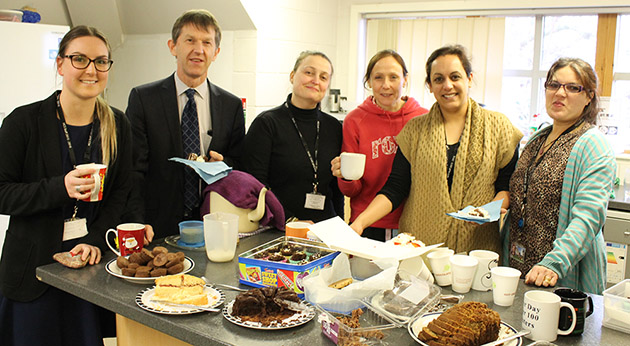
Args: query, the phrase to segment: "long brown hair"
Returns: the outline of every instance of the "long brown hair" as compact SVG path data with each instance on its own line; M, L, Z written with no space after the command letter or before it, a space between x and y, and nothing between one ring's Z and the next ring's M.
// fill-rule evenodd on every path
M547 74L546 83L551 81L555 73L560 69L568 66L577 76L586 93L590 96L590 100L589 104L585 106L580 117L583 120L591 124L596 124L599 104L598 85L598 80L597 75L589 63L579 58L561 58L554 62Z
M100 129L102 157L103 163L107 165L116 160L117 152L116 123L114 113L105 100L99 95L96 99L95 112L100 124ZM108 58L111 58L111 48L107 39L102 32L95 28L90 26L80 25L73 28L65 34L59 44L58 57L64 57L68 46L74 39L88 36L98 38L104 42L108 51Z

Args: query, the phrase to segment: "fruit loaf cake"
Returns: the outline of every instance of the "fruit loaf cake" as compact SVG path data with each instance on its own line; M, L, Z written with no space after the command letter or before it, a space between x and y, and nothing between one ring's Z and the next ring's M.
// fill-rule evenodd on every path
M489 308L486 304L478 302L465 302L456 305L444 312L439 317L432 321L419 332L418 339L431 346L451 345L466 346L476 346L496 340L500 329L500 317L498 313Z

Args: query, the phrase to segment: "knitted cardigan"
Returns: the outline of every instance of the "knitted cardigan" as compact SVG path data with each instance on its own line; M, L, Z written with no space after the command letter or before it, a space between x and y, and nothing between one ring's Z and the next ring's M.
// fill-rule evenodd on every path
M496 193L494 186L499 170L507 165L513 156L522 134L505 115L482 108L474 100L469 99L465 125L459 141L460 145L455 161L453 181L450 193L447 182L447 159L445 133L443 119L438 103L434 104L427 115L411 119L397 137L399 148L411 165L411 186L408 199L400 219L400 232L409 232L427 244L443 243L456 252L484 249L500 253L501 246L497 222L479 225L455 219L445 214L459 210L469 205L478 206L488 203L495 197Z
M575 288L587 292L601 294L606 287L606 250L602 230L605 221L608 202L615 176L616 164L614 152L602 133L596 127L587 131L579 138L571 151L564 174L556 239L553 244L553 250L547 254L539 264L551 269L559 275L558 285Z

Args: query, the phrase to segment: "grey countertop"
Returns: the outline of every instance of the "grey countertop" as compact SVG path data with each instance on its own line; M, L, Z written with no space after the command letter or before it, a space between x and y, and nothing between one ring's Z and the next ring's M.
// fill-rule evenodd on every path
M266 331L245 328L235 325L223 318L221 313L203 313L181 316L161 315L146 311L138 307L135 302L136 295L146 288L152 286L133 283L108 274L105 269L105 264L115 257L112 253L107 253L100 264L77 270L66 268L56 263L37 268L37 275L44 282L133 320L194 345L214 345L218 344L243 345L333 345L322 333L317 318L304 325L284 330ZM602 326L603 310L603 296L593 296L595 308L593 314L586 319L584 335L577 337L567 337L559 336L556 345L616 345L625 344L630 335L607 328ZM203 251L184 251L196 263L190 274L197 276L204 276L213 282L238 285L238 258L226 263L216 263L210 262ZM474 300L486 303L501 315L502 320L518 330L521 329L522 306L524 291L538 288L524 285L521 280L514 304L510 307L502 307L492 304L492 293L472 291L464 295L466 301ZM236 253L242 253L256 246L284 235L281 231L270 230L252 237L241 239ZM385 343L392 345L417 345L405 328L386 330ZM226 295L226 302L233 300L238 292L223 289ZM449 288L442 288L442 294L453 294ZM524 339L524 345L531 343L529 339ZM171 251L178 251L167 245ZM150 246L158 245L159 241Z
M615 196L609 200L608 210L609 209L623 211L630 211L630 187L628 187L628 197L626 197L626 188L622 185L614 187L614 192Z

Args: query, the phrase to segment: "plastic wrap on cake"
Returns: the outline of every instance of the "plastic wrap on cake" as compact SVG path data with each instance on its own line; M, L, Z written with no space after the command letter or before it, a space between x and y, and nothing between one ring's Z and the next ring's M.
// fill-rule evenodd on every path
M320 306L316 306L319 312L318 321L321 323L322 333L339 346L364 345L384 345L389 344L387 338L389 329L395 328L396 324L389 318L375 311L369 306L364 305L359 300L355 304L363 307L354 310L349 314L343 314L328 311Z
M380 292L365 299L366 303L375 310L396 322L398 326L402 326L406 324L415 316L421 314L426 313L440 302L441 289L436 285L412 275L405 271L399 270L396 274L394 286L391 290L387 290Z

